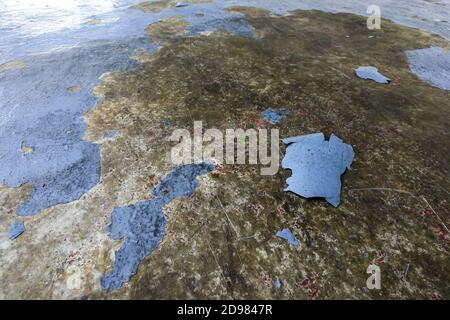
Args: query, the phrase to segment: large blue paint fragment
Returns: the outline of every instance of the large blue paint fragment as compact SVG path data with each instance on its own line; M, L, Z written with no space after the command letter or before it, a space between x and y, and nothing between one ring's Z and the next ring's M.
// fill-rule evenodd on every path
M356 75L361 78L367 80L372 80L378 83L387 84L392 80L379 73L379 72L377 68L369 66L364 66L356 69L355 70Z
M289 191L306 198L323 197L336 208L340 202L341 180L341 176L350 166L353 161L355 154L351 145L343 143L343 141L333 134L327 142L323 133L316 133L307 135L283 139L283 143L287 145L286 154L282 162L283 169L292 169L292 176L287 179L288 186L284 191Z
M204 163L187 165L174 167L152 191L153 199L128 206L115 208L112 213L111 224L108 231L111 238L116 240L125 239L122 246L116 253L112 271L101 278L101 286L105 289L118 289L132 277L136 272L140 262L154 250L164 237L165 233L166 220L163 213L163 206L178 198L191 196L198 185L196 178L207 173L216 170L213 163L206 162Z
M287 241L292 245L294 246L298 246L300 243L296 238L292 232L287 228L277 232L276 235L276 236L281 238Z
M278 124L282 119L288 115L289 115L290 111L286 109L268 109L264 111L261 114L265 120L272 124Z
M406 55L409 61L411 71L417 75L422 81L441 89L450 91L450 51L437 47L431 47L429 48L416 50L406 51Z

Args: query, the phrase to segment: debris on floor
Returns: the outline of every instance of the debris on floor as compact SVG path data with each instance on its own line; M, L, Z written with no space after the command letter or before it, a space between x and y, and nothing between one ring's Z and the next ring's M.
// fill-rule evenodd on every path
M444 90L450 90L450 51L444 49L439 47L431 47L423 49L406 51L406 55L409 61L411 71L417 75L421 80L431 85Z
M323 197L336 208L340 202L341 180L341 176L350 166L353 161L355 155L351 145L343 143L343 141L333 134L327 142L323 133L316 133L307 135L283 139L283 143L287 145L286 153L282 163L283 169L292 169L292 176L286 180L288 186L284 191L289 191L306 198Z
M19 221L11 224L8 231L8 238L11 240L13 240L20 236L25 230L25 226L23 221Z
M363 66L365 67L360 67L356 69L355 70L356 75L361 78L367 80L372 80L378 83L387 84L392 80L379 73L377 68L369 66Z
M265 120L272 124L278 124L282 119L288 115L289 115L290 111L286 109L274 109L270 108L262 112L261 114Z
M215 170L214 163L204 162L205 163L187 165L174 167L153 190L151 194L154 197L150 200L141 202L128 206L115 208L112 213L111 224L109 227L109 236L115 240L125 239L121 248L116 253L112 271L101 278L101 286L105 289L118 289L134 275L141 261L154 250L164 237L165 233L166 220L162 208L176 198L187 197L193 194L198 185L196 178L207 173Z
M287 241L292 245L294 246L298 246L300 243L296 238L292 232L287 228L277 232L276 235L276 236L281 238Z
M29 65L27 62L19 60L15 60L17 61L11 61L5 62L0 64L0 72L8 71L13 70L24 69L29 67Z
M276 289L280 289L281 287L281 281L277 278L274 283L274 285Z

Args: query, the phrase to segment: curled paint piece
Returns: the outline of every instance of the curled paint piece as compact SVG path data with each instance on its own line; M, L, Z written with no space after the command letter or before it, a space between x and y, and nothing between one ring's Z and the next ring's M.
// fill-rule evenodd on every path
M11 240L13 240L20 236L25 230L25 227L24 222L20 221L18 221L11 224L8 231L8 238Z
M378 83L387 84L392 80L379 73L377 68L369 66L364 66L356 69L355 70L356 75L361 78L367 80L372 80Z
M261 114L265 120L272 124L278 124L285 116L289 115L290 111L286 109L271 109L271 108L261 112Z
M283 139L283 143L287 145L286 153L282 163L283 169L292 169L292 176L286 180L288 186L285 191L294 193L305 198L311 198L320 197L325 198L327 202L336 207L340 204L341 176L350 166L353 161L355 153L351 145L343 143L343 141L333 134L327 142L323 133L316 133L307 135Z
M280 289L281 287L281 281L277 278L274 283L274 285L276 289Z
M277 232L276 235L277 236L288 241L291 245L298 246L300 243L295 237L293 233L287 228Z

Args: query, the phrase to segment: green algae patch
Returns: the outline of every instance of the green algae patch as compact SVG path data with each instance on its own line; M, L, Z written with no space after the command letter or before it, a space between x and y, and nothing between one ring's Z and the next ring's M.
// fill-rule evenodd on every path
M153 42L161 44L162 43L169 41L174 38L182 35L186 33L186 30L191 24L185 20L182 16L173 16L160 21L151 24L145 28L146 34L150 36Z
M76 92L80 92L82 89L82 87L78 85L73 85L75 86L70 86L66 89L69 91L76 93Z
M194 120L202 120L204 128L233 129L249 123L256 129L271 125L261 119L260 111L270 108L286 108L292 112L279 127L282 138L318 132L334 133L355 148L356 156L351 169L344 175L340 208L333 208L319 200L308 200L283 192L290 173L281 169L275 176L261 176L257 165L225 165L210 175L199 178L199 186L190 198L172 201L163 208L167 223L166 235L157 250L143 261L128 286L115 292L95 293L93 297L162 298L182 299L201 298L305 299L368 298L431 298L437 295L448 298L448 266L449 244L448 225L449 187L448 138L450 93L426 85L410 72L404 51L432 46L447 47L448 42L438 37L383 21L383 29L375 32L367 30L365 18L347 14L332 14L315 11L297 11L288 16L246 15L246 19L261 37L255 39L232 36L224 32L215 32L206 37L178 37L176 41L166 41L174 33L160 37L165 45L133 71L106 74L95 91L105 98L84 116L88 127L85 138L92 141L100 140L108 130L120 130L120 136L102 145L102 186L105 197L112 200L120 196L131 204L148 197L146 193L171 169L170 152L172 145L167 139L175 129L184 128L192 131ZM392 78L392 83L387 86L359 80L352 71L360 65L374 65ZM381 267L382 290L368 290L366 269L371 263ZM282 245L275 233L288 227L302 245L298 247ZM278 290L272 285L276 279L282 279L283 286Z

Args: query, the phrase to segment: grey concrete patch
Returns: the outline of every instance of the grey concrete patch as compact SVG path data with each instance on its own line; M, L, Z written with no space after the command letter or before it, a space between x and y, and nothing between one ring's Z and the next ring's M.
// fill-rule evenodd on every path
M437 47L431 47L429 48L416 50L406 51L406 55L409 61L411 71L417 75L421 80L431 85L444 90L450 90L450 51Z
M289 191L306 198L323 197L336 208L340 202L341 180L341 176L351 164L354 158L354 152L352 146L344 143L336 136L332 134L328 142L322 132L313 134L283 139L283 143L287 145L286 153L282 163L283 169L292 169L292 176L287 179L288 186L284 191Z
M213 163L201 163L174 167L152 191L153 199L128 206L115 208L112 214L112 220L109 230L109 235L113 240L126 239L121 247L116 253L112 271L101 278L101 286L105 289L115 289L119 288L131 278L135 273L140 262L153 251L163 238L165 234L165 230L166 220L163 213L163 206L166 205L176 198L185 197L192 195L198 185L196 178L216 169Z

